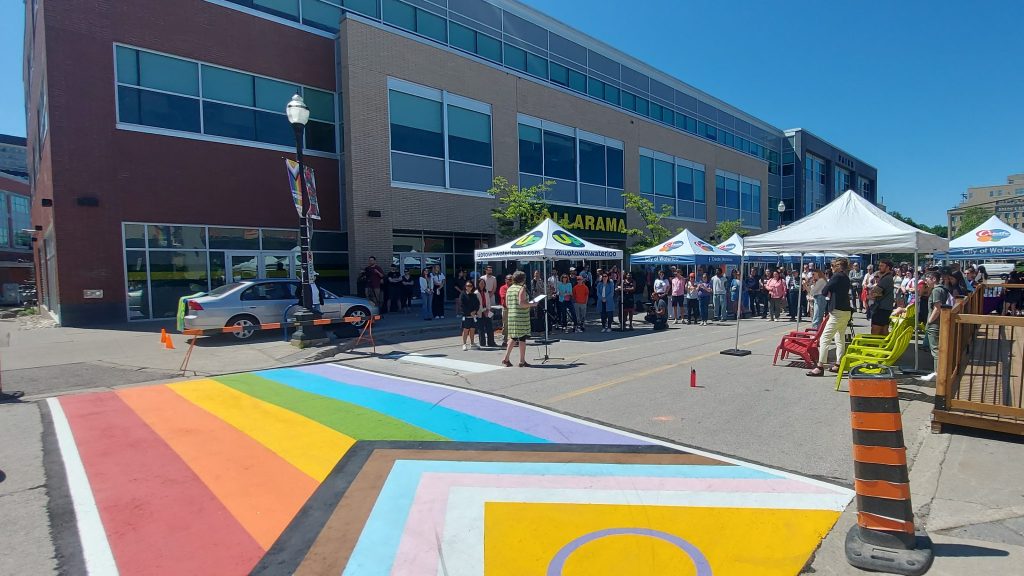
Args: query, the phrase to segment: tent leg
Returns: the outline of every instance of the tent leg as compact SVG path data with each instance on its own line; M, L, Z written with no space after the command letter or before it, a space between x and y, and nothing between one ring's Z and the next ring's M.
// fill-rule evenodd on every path
M751 350L744 350L739 348L740 321L742 316L742 302L744 277L744 254L741 253L740 272L740 285L738 295L735 341L734 348L722 350L719 354L734 356L747 356L751 354Z
M549 356L549 345L555 342L550 339L549 332L549 327L548 302L551 298L547 296L544 300L544 338L542 342L544 347L543 358L536 358L544 363L554 358ZM542 278L545 288L545 292L547 292L547 282L546 269L547 259L542 259ZM556 358L560 360L565 358Z
M922 375L926 373L919 368L919 331L917 318L915 313L915 317L907 319L913 322L913 338L912 343L914 351L914 367L900 367L901 371L907 375ZM913 288L915 292L915 308L920 307L921 303L917 295L917 285L915 281ZM916 275L918 267L919 252L915 251L914 258L914 274Z
M803 265L803 253L801 253L799 262L798 277L801 279L798 290L798 301L797 305L798 309L796 331L800 332L800 327L804 308L802 288L803 284L803 273L802 269Z

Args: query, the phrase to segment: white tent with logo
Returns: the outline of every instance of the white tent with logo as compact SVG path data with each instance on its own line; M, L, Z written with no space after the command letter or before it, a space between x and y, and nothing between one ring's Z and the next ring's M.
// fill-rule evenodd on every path
M975 257L985 257L997 259L1011 259L1024 258L1024 234L993 215L981 225L949 242L949 248L944 256L948 258Z
M585 259L600 260L623 260L623 250L603 247L578 237L550 218L546 219L523 235L505 244L492 248L474 250L475 261L542 261L542 277L547 278L547 262L553 260L581 260ZM545 297L545 347L549 344L548 301ZM544 361L548 360L547 348L545 348Z
M726 251L714 246L691 233L688 229L684 229L679 234L660 244L630 256L630 264L673 264L696 265L736 264L740 262L740 257L732 252Z
M717 247L721 250L727 251L738 257L743 256L745 262L750 263L776 263L782 261L788 261L792 260L794 256L798 258L799 254L792 254L765 252L749 252L744 253L744 238L735 232L731 237Z

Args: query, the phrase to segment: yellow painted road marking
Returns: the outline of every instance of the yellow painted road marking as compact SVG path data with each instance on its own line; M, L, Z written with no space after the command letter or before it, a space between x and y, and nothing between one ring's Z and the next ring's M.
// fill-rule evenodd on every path
M317 481L323 481L337 462L356 441L352 438L296 413L255 398L212 380L196 380L168 385L178 394L251 437Z
M689 358L676 363L663 365L640 372L594 385L586 387L555 396L546 400L547 403L554 403L618 385L624 383L692 363L700 360L719 355L721 351L716 351ZM743 346L750 346L766 339L760 338L744 343Z

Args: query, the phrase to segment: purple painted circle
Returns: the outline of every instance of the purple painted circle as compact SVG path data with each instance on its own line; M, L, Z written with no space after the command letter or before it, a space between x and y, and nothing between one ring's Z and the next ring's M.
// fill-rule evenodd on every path
M695 565L697 572L697 576L712 576L712 571L710 565L700 550L693 545L679 537L665 532L650 529L634 528L611 528L597 531L583 535L570 542L561 548L552 560L547 569L547 576L561 576L566 562L569 556L585 544L610 536L623 535L635 535L646 536L660 539L670 543L684 551Z

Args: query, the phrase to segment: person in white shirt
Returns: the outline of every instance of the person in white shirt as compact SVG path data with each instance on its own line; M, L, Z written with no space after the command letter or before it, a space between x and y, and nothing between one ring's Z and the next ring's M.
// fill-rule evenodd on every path
M432 285L432 308L434 319L444 319L445 288L446 278L439 265L434 265L433 272L430 277Z
M433 319L432 310L433 293L431 277L428 269L424 268L419 279L419 289L421 300L422 319L428 321Z
M665 274L664 270L658 270L658 278L654 282L654 291L659 294L663 296L668 292L670 286L668 281L665 278Z
M712 279L713 303L713 320L717 322L724 322L726 319L726 281L722 274L721 269L716 267L714 270L714 275Z

